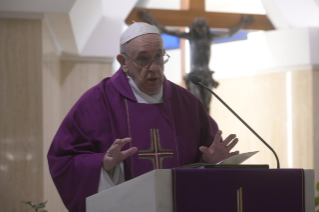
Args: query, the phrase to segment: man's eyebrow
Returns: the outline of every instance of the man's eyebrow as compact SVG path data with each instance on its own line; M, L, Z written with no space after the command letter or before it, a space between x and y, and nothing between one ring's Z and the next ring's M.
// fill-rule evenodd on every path
M137 55L144 54L144 53L148 53L148 51L140 51L140 53L139 51ZM158 52L162 52L166 50L164 49L158 49Z

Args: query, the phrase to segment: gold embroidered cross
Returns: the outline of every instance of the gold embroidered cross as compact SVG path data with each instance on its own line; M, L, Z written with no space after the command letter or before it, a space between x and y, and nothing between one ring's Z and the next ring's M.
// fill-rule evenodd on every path
M169 158L173 158L173 154L174 154L172 149L164 149L161 145L161 143L158 129L150 129L151 146L150 149L137 151L139 152L138 153L139 159L147 159L152 161L153 165L153 169L162 169L163 161L165 159Z

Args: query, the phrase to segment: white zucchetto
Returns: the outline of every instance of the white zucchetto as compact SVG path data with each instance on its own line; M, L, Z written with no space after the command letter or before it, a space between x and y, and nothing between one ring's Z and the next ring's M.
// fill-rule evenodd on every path
M136 37L146 34L150 34L153 33L160 35L160 33L158 29L154 26L143 22L135 22L129 26L122 34L120 38L120 45L121 45L131 40Z

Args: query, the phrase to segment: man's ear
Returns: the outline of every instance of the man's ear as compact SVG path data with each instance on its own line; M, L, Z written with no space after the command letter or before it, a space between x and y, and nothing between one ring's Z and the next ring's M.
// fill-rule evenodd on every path
M126 63L126 59L123 54L118 54L117 56L117 60L121 65L122 68L125 73L129 72L128 71L128 68Z

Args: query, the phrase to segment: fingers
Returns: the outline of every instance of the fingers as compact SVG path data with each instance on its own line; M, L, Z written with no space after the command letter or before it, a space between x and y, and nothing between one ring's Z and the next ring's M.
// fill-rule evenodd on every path
M226 137L224 141L220 142L221 141L222 131L218 130L216 134L214 140L211 145L210 148L211 148L216 145L220 144L226 147L228 150L229 151L238 143L238 139L235 134L231 134L227 137Z
M118 149L118 145L116 144L114 145L112 145L107 151L107 155L109 156L114 155L115 151L116 153Z
M110 156L120 153L120 152L122 148L126 143L131 142L132 139L130 138L126 138L122 139L116 139L110 148L109 149L108 148L107 155Z
M119 148L122 148L126 143L131 142L132 139L130 138L126 138L122 139L116 139L112 145L118 145Z
M137 152L139 150L135 147L132 147L124 151L121 151L121 150L124 145L132 140L131 138L125 138L123 139L116 139L112 145L108 150L104 157L103 162L103 167L105 171L109 171L111 170L121 162L127 158L128 157Z
M212 163L210 162L211 156L210 158L211 153L210 153L208 148L204 146L200 146L202 147L199 147L199 149L202 153L203 155L203 159L205 162L206 163Z
M203 146L199 147L199 150L205 155L209 154L209 151L207 147Z
M226 138L225 139L222 143L224 146L227 146L232 140L236 138L236 135L235 134L231 134Z
M229 157L231 157L235 155L238 155L239 153L239 151L237 151L229 153Z
M217 132L214 139L213 143L219 143L221 140L222 131L220 130L218 131Z
M229 152L238 142L238 138L236 138L227 146L226 146Z
M122 150L123 159L125 159L130 156L134 154L138 151L138 148L134 147L131 148L127 150L123 151Z
M129 142L131 142L132 139L130 138L126 138L122 139L116 139L112 145L107 152L107 155L110 156L114 156L120 154L126 158L127 157L137 152L138 149L135 147L133 147L127 150L123 151L121 151L122 147Z

